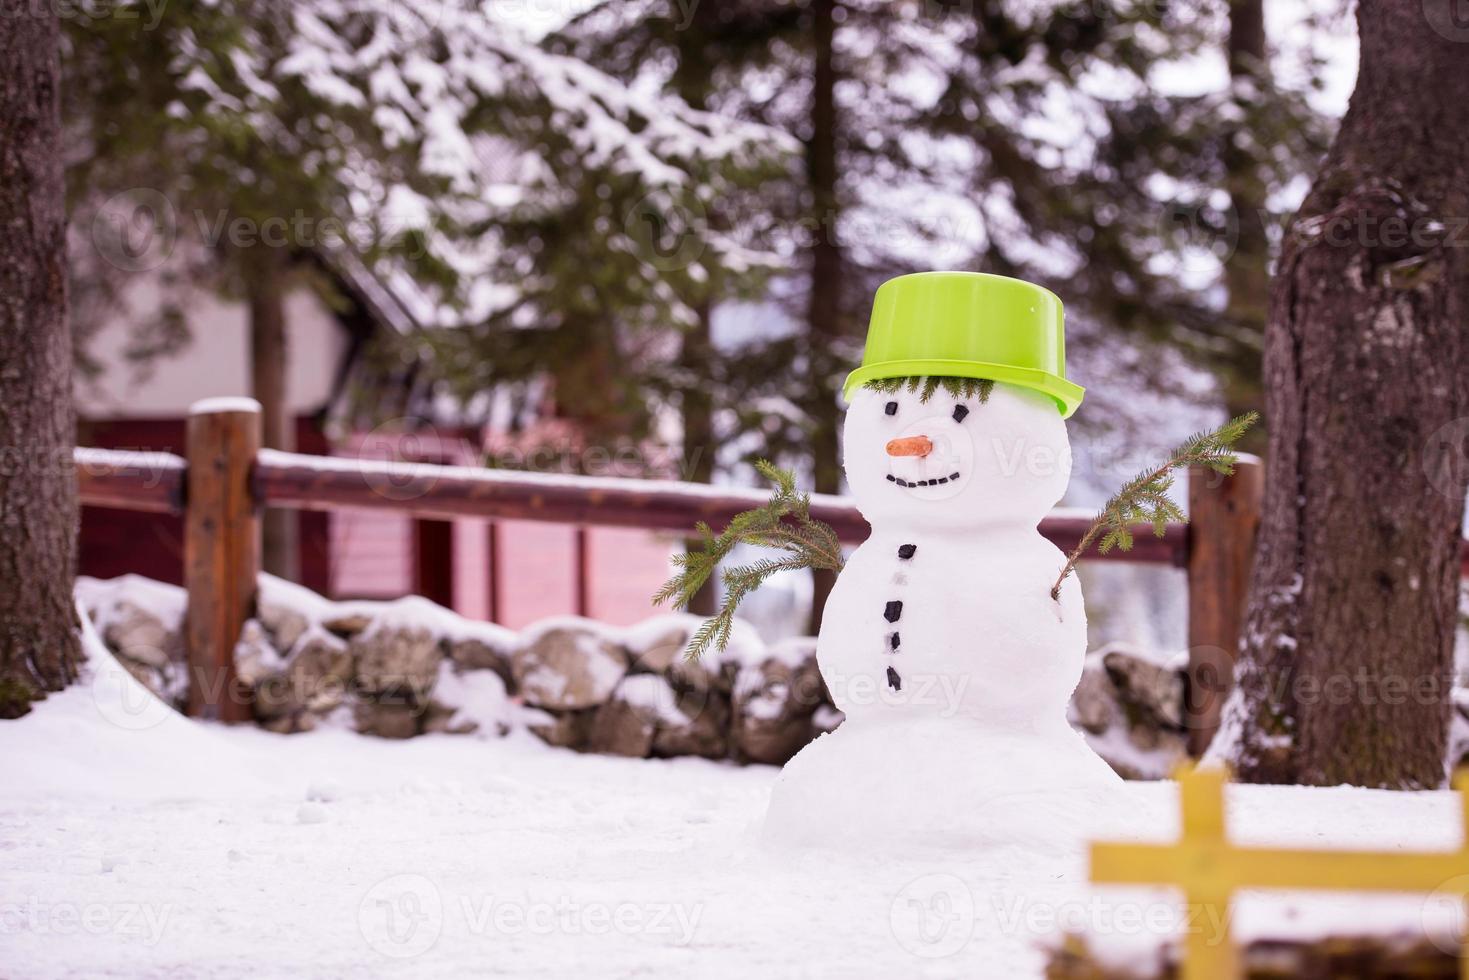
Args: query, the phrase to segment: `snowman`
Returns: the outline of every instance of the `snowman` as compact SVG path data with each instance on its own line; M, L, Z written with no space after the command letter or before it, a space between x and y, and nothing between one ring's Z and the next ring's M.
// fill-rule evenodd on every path
M812 742L789 763L776 783L763 834L772 843L878 848L878 854L907 853L920 848L1029 844L1044 848L1080 845L1117 800L1121 781L1069 726L1064 714L1083 667L1087 632L1082 593L1074 576L1050 593L1067 558L1038 532L1038 524L1066 490L1071 459L1065 423L1084 391L1064 378L1063 305L1053 293L1017 279L972 273L936 272L898 277L877 290L864 361L845 384L844 464L850 492L873 531L847 561L828 600L816 651L821 674L845 720L837 730Z

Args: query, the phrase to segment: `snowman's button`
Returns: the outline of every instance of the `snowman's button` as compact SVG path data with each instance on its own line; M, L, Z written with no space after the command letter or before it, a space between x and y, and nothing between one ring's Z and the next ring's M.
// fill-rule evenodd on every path
M895 652L899 649L900 643L900 636L898 632L893 632L890 636L890 649Z
M901 600L893 600L886 603L884 613L885 618L889 623L898 621L901 616L903 604Z
M896 691L901 691L901 680L897 672L892 667L888 667L886 673L887 679L890 687Z
M916 552L916 544L902 544L898 550L898 557L903 560L908 560L912 558Z

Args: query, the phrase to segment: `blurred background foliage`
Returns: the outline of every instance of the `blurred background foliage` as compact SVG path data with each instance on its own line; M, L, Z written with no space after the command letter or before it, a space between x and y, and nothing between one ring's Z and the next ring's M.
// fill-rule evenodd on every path
M181 244L167 268L152 270L165 300L135 330L129 355L142 364L189 343L188 296L202 289L249 302L257 392L266 403L267 443L290 448L283 421L272 431L270 397L290 352L274 348L288 287L306 285L345 309L342 285L367 279L393 296L403 322L373 336L336 421L357 428L411 413L516 431L551 412L593 446L675 446L678 479L748 482L755 457L794 468L815 491L841 491L839 382L859 358L871 292L886 277L942 267L1014 275L1050 286L1067 301L1073 377L1094 390L1075 427L1080 465L1072 500L1099 501L1149 451L1205 424L1260 406L1260 353L1271 255L1335 124L1329 55L1344 29L1342 11L1293 2L1267 14L1263 0L1178 4L1152 0L594 0L554 6L451 0L409 5L383 0L174 0L147 30L122 17L67 19L64 52L69 191L78 246L73 268L78 350L133 280L127 241L102 242L103 216L120 202ZM279 240L236 236L227 221L262 229L274 218L298 222Z

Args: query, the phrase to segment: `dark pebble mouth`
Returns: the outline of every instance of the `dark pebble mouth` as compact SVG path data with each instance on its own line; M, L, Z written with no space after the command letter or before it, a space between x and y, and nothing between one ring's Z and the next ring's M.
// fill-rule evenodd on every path
M892 474L887 474L887 480L905 488L939 486L959 479L960 473L956 471L948 476L929 480L909 481L899 478Z

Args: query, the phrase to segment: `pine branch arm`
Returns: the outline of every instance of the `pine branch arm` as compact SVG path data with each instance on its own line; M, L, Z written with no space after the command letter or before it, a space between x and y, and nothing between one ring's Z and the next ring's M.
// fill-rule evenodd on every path
M1188 519L1166 496L1175 469L1194 464L1204 465L1224 474L1232 473L1237 458L1231 447L1258 420L1258 413L1250 412L1233 419L1214 431L1196 434L1170 452L1167 459L1157 467L1144 471L1124 485L1103 507L1076 547L1069 555L1050 591L1053 600L1059 601L1062 585L1103 530L1111 530L1101 547L1104 552L1112 545L1114 533L1118 545L1125 551L1131 549L1131 534L1127 527L1134 519L1151 521L1156 535L1161 537L1166 531L1168 518Z

